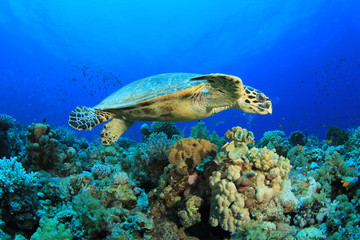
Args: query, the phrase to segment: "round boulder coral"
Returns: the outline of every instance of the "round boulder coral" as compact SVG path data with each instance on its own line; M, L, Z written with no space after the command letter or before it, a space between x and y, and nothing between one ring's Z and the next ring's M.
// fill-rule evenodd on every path
M217 146L209 141L202 139L184 138L186 139L181 139L173 145L170 149L168 153L169 160L172 164L177 166L177 169L181 171L183 170L189 172L187 173L192 173L196 167L201 163L203 159L210 156L215 158Z

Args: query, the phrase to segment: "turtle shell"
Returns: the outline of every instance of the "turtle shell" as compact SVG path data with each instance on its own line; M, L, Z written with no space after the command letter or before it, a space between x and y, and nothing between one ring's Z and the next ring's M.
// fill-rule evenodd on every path
M130 106L149 99L155 98L159 96L169 94L183 90L206 82L205 80L195 81L191 81L190 79L201 75L198 74L188 73L166 73L152 76L135 81L121 88L106 98L101 102L93 108L104 110L102 109L116 109Z

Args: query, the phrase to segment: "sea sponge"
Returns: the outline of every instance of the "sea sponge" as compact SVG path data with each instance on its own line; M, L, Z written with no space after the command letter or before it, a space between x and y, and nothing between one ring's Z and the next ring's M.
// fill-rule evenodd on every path
M179 140L172 146L168 152L168 156L170 163L177 166L177 169L181 172L185 171L189 173L193 172L196 166L197 166L201 163L203 159L210 156L215 158L217 146L209 141L202 139L185 138Z

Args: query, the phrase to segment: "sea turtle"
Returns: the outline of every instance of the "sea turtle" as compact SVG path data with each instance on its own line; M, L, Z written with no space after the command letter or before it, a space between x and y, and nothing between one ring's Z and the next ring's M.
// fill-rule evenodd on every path
M196 120L208 117L226 109L234 108L249 113L265 114L272 113L272 104L270 99L262 92L248 86L244 86L241 79L235 76L223 74L212 74L204 75L189 73L165 73L141 79L131 83L121 88L106 98L93 108L83 106L79 106L69 114L69 125L79 130L91 129L95 126L108 120L114 119L105 125L100 136L104 145L108 145L114 142L136 121L165 121L178 122Z

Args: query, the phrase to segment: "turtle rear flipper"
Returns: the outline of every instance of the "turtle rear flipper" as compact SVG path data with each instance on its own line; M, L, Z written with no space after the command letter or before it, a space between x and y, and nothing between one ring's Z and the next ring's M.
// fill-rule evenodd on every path
M132 121L126 121L122 119L116 118L104 125L103 129L100 135L100 136L102 140L102 144L107 145L109 145L113 143L130 127L135 123Z
M221 107L230 105L236 101L245 94L244 86L243 85L242 80L238 77L230 75L222 74L209 74L207 75L202 75L197 77L191 78L192 81L201 80L206 80L211 86L211 88L208 92L212 99L211 103L212 107Z
M95 126L110 119L114 117L112 113L83 106L79 106L71 112L69 114L69 125L76 129L80 130L91 129Z

